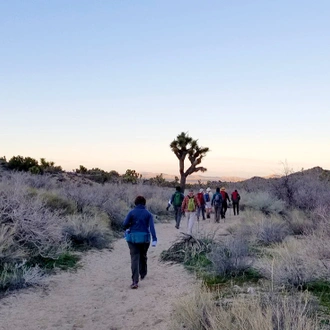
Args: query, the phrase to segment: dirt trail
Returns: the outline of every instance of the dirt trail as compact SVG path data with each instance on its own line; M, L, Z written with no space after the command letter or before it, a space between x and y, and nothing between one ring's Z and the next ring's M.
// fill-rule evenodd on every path
M150 329L165 330L169 329L169 324L173 310L173 302L192 291L197 281L193 275L188 273L181 265L170 265L159 262L159 256L162 251L169 248L185 228L186 221L183 217L180 231L174 229L174 220L168 223L156 223L156 229L159 242L156 248L150 247L148 254L148 276L140 282L137 290L130 289L131 279L129 250L124 239L116 240L113 251L93 251L84 256L82 260L82 267L74 272L62 272L48 278L45 286L25 289L10 295L0 300L0 330L36 330L43 329L72 330L76 329L115 330L135 330ZM227 223L214 224L213 220L200 221L198 226L195 222L194 232L211 232L218 228L224 233L227 226L237 221L238 217L229 216Z

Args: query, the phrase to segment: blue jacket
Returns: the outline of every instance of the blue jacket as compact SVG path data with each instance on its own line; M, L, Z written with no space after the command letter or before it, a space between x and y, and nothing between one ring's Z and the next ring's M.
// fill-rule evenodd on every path
M157 241L156 231L155 230L153 217L151 213L146 209L144 205L139 204L132 210L128 213L124 221L123 225L124 229L128 229L129 228L131 233L136 232L144 232L152 235L152 241Z
M222 194L220 192L216 192L213 196L212 198L211 205L214 206L214 202L217 195L220 195L219 201L221 205L222 201L223 202Z

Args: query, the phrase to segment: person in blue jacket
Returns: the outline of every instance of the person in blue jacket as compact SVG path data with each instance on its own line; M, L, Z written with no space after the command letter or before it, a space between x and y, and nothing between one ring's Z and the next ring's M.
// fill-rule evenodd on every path
M147 274L147 253L150 245L151 237L152 235L152 246L156 246L157 242L157 238L152 214L146 209L146 199L142 196L137 196L135 200L135 208L128 213L124 221L123 226L126 231L126 240L130 251L131 261L132 280L131 289L138 289L139 275L142 281Z

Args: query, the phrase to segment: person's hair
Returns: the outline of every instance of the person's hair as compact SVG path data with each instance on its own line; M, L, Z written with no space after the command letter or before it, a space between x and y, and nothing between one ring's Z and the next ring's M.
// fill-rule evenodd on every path
M146 201L145 197L141 196L137 196L134 203L136 204L134 205L146 205Z
M220 192L220 188L218 186L216 189L216 192Z
M176 187L176 191L181 192L181 188L182 187L178 186Z

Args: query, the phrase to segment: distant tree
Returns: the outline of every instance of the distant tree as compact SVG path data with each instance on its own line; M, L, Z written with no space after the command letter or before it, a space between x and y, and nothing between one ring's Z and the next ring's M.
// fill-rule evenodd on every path
M123 182L136 184L139 181L137 180L143 178L141 177L143 176L135 171L136 170L127 169L124 175L122 176Z
M83 174L86 174L88 170L87 169L87 168L82 165L80 165L78 170L77 168L75 171L77 173Z
M19 155L17 156L13 156L8 162L8 168L12 170L23 171L27 172L32 167L39 167L38 162L38 161L30 157L24 157Z
M209 152L209 147L200 147L197 141L192 138L186 133L182 132L182 133L178 135L176 139L171 142L170 147L173 152L179 160L179 164L180 182L181 189L184 193L187 177L192 174L199 171L204 172L208 170L203 167L197 165L200 165L207 152ZM185 160L187 156L191 164L187 170L185 170Z
M120 175L117 171L113 170L112 169L109 173L110 177L117 178L121 177L120 176Z
M1 168L6 168L8 164L6 160L6 157L4 156L2 157L0 157L0 168L3 167Z
M150 178L149 182L153 185L161 186L165 185L166 181L165 177L164 179L162 172L161 174L156 176L157 177Z

